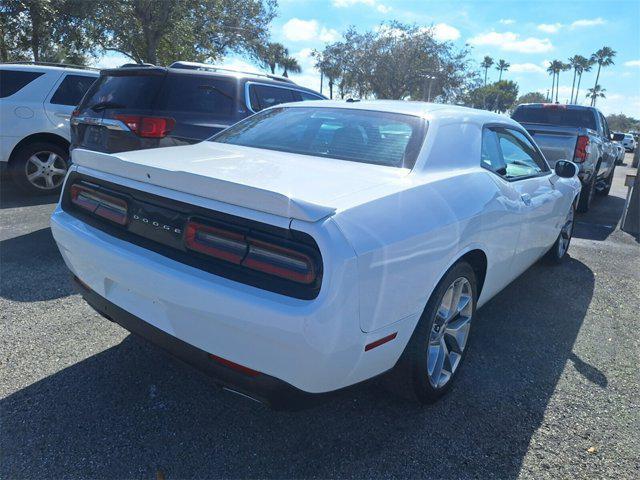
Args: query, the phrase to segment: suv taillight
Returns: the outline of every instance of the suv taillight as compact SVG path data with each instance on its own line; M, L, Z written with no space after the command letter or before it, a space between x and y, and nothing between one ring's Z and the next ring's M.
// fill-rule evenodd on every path
M70 195L71 203L84 210L90 213L121 225L126 225L128 221L128 206L126 201L120 198L109 195L85 185L77 184L73 184L70 189Z
M580 135L582 136L578 136L575 148L574 155L574 162L580 163L585 161L590 150L590 141L588 136L584 136Z
M163 138L175 127L175 121L173 118L163 117L154 117L137 115L115 114L114 118L123 122L136 134L141 137L148 138Z
M299 249L294 246L285 246L255 238L225 229L207 225L194 221L188 221L185 227L185 247L203 254L257 271L302 284L311 284L316 280L318 273L316 262L312 256L304 252L304 246Z

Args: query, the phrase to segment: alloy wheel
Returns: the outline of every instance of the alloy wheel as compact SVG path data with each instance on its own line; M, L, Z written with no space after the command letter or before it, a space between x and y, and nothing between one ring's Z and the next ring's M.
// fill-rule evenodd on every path
M572 235L573 226L574 222L574 211L573 207L571 207L566 219L565 223L562 228L560 234L558 245L558 258L562 258L565 254L568 249Z
M50 151L40 151L32 155L27 160L25 164L25 173L27 181L36 188L43 190L53 190L59 187L63 183L67 170L67 162L59 155Z
M470 330L473 311L473 291L469 280L464 277L459 277L448 287L443 296L431 329L427 355L427 366L429 381L434 388L441 388L449 382L458 367L467 343Z

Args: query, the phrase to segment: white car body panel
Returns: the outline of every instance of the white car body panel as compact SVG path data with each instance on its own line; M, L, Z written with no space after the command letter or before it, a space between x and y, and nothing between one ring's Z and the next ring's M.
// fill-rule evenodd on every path
M467 252L479 249L487 258L487 271L478 305L482 305L544 254L554 242L581 187L578 178L562 179L552 173L511 183L480 166L482 126L497 124L523 130L516 122L499 115L457 107L404 102L319 102L314 105L403 112L424 117L430 125L415 167L409 170L219 144L204 144L110 155L74 150L75 171L121 185L223 212L307 233L315 239L322 255L324 273L319 295L311 300L300 300L233 281L199 270L109 235L80 221L58 206L52 217L52 230L67 265L75 275L101 296L166 332L211 353L275 377L307 392L327 392L373 377L393 367L403 351L435 286L451 265ZM395 332L396 339L366 352L364 346Z

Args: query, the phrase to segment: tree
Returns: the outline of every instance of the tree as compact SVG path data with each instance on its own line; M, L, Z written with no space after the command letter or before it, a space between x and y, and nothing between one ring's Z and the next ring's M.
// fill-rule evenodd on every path
M606 98L606 96L604 92L606 92L606 89L604 89L598 84L593 87L594 88L589 88L586 97L591 99L591 106L595 106L597 98Z
M494 60L489 56L485 56L481 64L481 67L485 70L484 77L484 86L488 85L487 84L487 79L488 69L494 64Z
M578 76L578 82L575 95L575 103L577 104L579 96L580 85L581 81L582 74L591 70L593 64L592 60L584 57L581 57L579 61Z
M545 95L539 92L529 92L519 97L515 103L514 106L527 103L543 103L547 101Z
M561 61L556 61L558 62L556 66L557 67L556 78L557 76L556 85L556 95L555 102L558 103L559 85L559 78L560 72L569 70L571 68L570 65L565 63Z
M283 69L283 76L288 78L288 73L301 73L302 69L296 58L287 55L280 60L280 65Z
M571 95L569 103L574 104L574 92L575 88L576 80L578 76L578 72L581 72L585 64L588 64L588 59L580 55L575 55L569 58L569 63L570 68L572 68L574 73L573 76ZM576 92L576 100L577 98L577 90Z
M636 131L640 130L640 120L632 117L629 117L621 113L622 114L614 114L607 116L607 122L609 126L610 130L615 131L623 132Z
M557 66L558 65L554 62L557 62L557 60L553 60L555 61L550 62L547 68L547 73L549 73L552 77L552 82L551 93L550 97L547 101L553 101L555 85Z
M602 67L606 67L614 64L613 58L614 58L617 52L610 48L605 46L597 51L591 56L591 60L593 64L598 64L597 76L595 81L594 88L589 90L595 95L598 89L599 85L599 78ZM596 105L595 104L596 96L592 96L592 106Z
M506 60L500 59L496 65L496 69L500 72L498 82L502 81L501 80L502 75L503 71L507 71L510 66L510 64L505 61Z
M99 2L90 2L91 33L103 49L118 52L138 63L169 64L177 60L214 61L230 51L249 53L255 56L261 45L267 44L268 26L275 15L276 0L103 0Z
M476 88L470 91L463 99L464 104L471 107L500 112L505 112L509 110L513 107L518 94L518 85L512 81L499 81L492 84Z
M262 47L258 47L256 50L256 57L262 64L269 68L272 74L276 74L276 68L282 65L282 59L288 55L287 50L281 43L269 43Z

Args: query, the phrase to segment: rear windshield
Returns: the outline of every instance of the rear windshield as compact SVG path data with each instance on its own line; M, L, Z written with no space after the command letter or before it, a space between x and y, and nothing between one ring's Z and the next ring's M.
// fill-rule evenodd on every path
M158 103L158 109L168 111L202 113L212 117L229 118L234 115L236 83L232 80L202 75L169 75L166 79Z
M211 138L211 141L300 154L326 157L373 164L397 167L412 168L426 133L426 123L422 118L401 114L353 109L314 107L281 107L266 110L250 117Z
M593 130L597 130L594 112L586 109L570 109L563 106L540 107L538 106L519 106L512 115L513 119L521 123L530 123L589 128Z
M83 109L88 107L106 102L117 104L118 108L139 109L144 110L153 109L156 98L164 77L160 75L121 75L115 76L101 75L88 92L83 103Z

